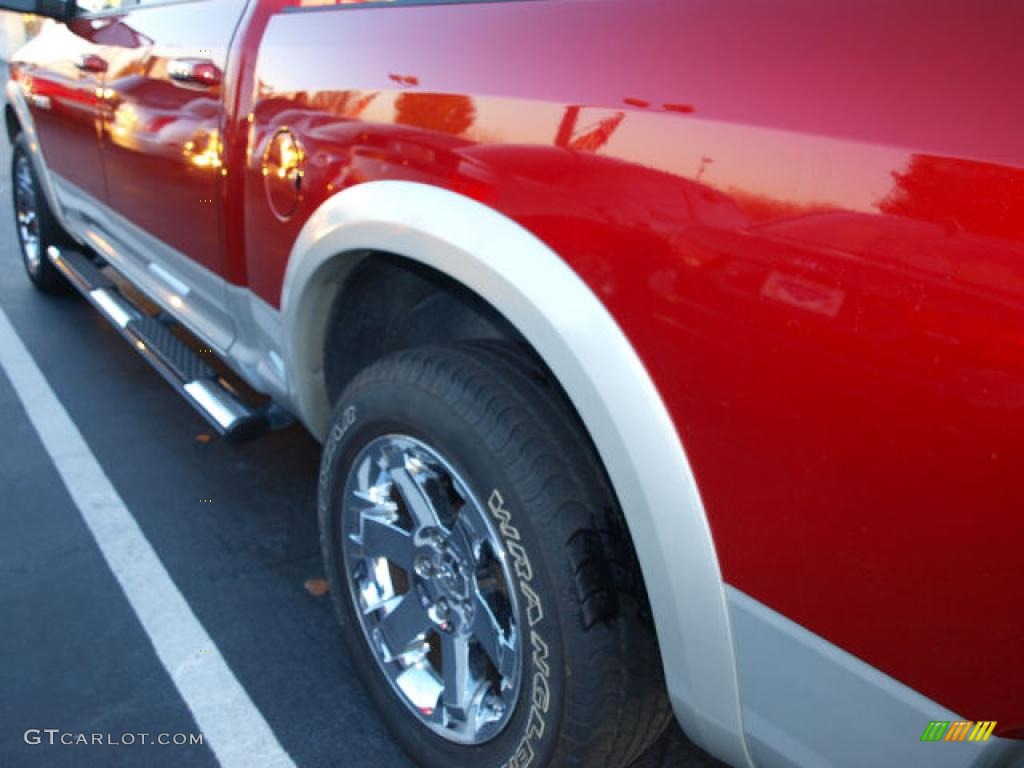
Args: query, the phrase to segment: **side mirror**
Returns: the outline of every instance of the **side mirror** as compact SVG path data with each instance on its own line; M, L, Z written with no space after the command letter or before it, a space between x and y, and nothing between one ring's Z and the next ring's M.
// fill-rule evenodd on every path
M76 5L75 0L0 0L0 9L33 14L65 21L69 19L76 13Z

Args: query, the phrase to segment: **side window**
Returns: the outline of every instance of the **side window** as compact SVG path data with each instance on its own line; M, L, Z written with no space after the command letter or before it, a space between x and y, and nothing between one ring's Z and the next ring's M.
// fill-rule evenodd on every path
M174 0L77 0L77 6L83 14L92 14L113 11L135 7L142 5L150 5L171 2Z
M134 6L140 4L139 0L77 0L77 6L81 12L88 14L96 13Z

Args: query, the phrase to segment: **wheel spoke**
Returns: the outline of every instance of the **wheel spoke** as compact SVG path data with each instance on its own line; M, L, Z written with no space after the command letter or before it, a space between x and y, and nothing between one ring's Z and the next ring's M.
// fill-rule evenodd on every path
M469 663L469 650L468 637L462 634L444 633L442 637L442 660L444 689L442 699L444 706L452 718L459 721L465 721L474 686Z
M411 571L413 559L413 542L411 534L380 517L365 512L362 517L360 534L357 543L361 545L367 555L372 557L377 556L383 557L407 571Z
M479 545L488 538L488 528L479 508L473 503L467 503L462 506L456 519L453 531L453 536L457 541L464 554L476 562Z
M515 671L515 653L514 642L509 638L495 617L491 608L481 596L477 595L474 601L474 612L470 631L494 665L501 677L506 679L511 678Z
M393 506L393 502L389 502L391 487L391 483L384 482L380 484L371 486L365 490L357 489L352 492L355 497L377 508L381 511L394 512L396 508Z
M397 656L404 652L412 643L426 632L429 620L416 595L411 592L397 600L397 605L388 613L380 623L380 629L392 655Z
M432 504L428 496L407 467L401 466L390 470L391 477L409 512L412 516L417 527L433 527L437 525L437 517Z

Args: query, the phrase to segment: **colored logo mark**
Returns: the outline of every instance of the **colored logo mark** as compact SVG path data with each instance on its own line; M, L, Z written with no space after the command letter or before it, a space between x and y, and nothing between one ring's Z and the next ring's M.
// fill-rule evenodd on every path
M987 741L991 735L996 725L996 721L981 721L977 722L971 721L931 721L926 728L920 740L924 742L947 741L975 741L980 742Z

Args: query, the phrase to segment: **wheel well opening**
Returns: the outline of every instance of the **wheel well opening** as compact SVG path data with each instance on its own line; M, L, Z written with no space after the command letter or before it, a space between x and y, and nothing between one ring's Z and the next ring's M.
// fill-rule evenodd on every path
M484 339L510 342L528 351L528 345L515 328L492 307L470 290L445 275L419 263L391 254L374 252L365 257L348 275L332 303L323 350L324 370L328 401L333 404L351 379L361 370L380 357L403 349L432 344L447 344Z
M21 127L16 112L10 104L6 104L4 111L5 126L9 142L13 144L16 138L21 131Z
M420 346L478 342L494 351L508 344L515 348L501 353L507 364L514 364L512 357L519 357L532 379L541 383L560 404L583 449L593 458L594 481L601 486L615 512L604 516L612 525L588 539L576 542L584 551L603 551L602 561L614 565L606 575L606 581L618 583L615 592L632 597L632 613L645 624L654 622L632 538L601 457L579 413L551 370L517 329L484 299L451 278L423 264L392 254L372 251L349 272L333 300L327 322L322 358L328 403L333 407L348 383L364 368L378 359L401 350ZM599 604L587 621L602 621L620 614L619 597ZM620 583L628 573L636 574L634 583ZM601 593L600 585L590 584L589 588Z

